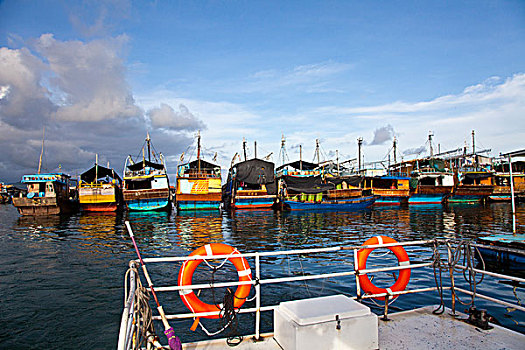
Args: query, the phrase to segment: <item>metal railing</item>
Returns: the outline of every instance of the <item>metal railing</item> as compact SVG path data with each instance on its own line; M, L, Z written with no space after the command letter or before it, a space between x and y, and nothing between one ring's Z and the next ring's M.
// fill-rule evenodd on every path
M349 276L355 276L356 294L352 299L359 300L373 298L384 297L385 301L383 315L383 319L387 320L389 302L399 295L436 291L450 290L452 301L452 313L455 314L455 306L456 292L462 293L487 300L525 312L525 307L487 296L455 286L454 271L457 269L482 274L513 281L525 283L525 279L500 274L454 263L454 254L449 240L439 239L402 242L357 246L343 246L314 249L304 249L270 252L260 252L240 254L235 254L234 258L255 258L255 274L251 281L206 283L181 286L154 286L156 293L178 292L184 290L194 290L237 286L250 284L254 286L255 292L255 307L239 309L239 313L255 313L255 339L259 339L261 335L261 312L276 310L278 305L261 306L261 287L265 285ZM353 251L353 269L345 271L310 275L279 277L261 279L261 258L283 256L342 252L345 251ZM432 266L436 267L437 258L441 262L445 261L442 268L449 271L450 286L438 286L397 291L388 290L384 293L374 294L366 294L361 289L359 278L360 275L384 272L399 271L405 269L419 269ZM360 269L358 267L358 251L362 249L390 248L401 246L421 246L431 244L433 251L432 261L415 264L409 264L400 266ZM129 349L131 335L136 331L133 327L132 315L134 311L133 296L138 277L138 261L130 260L129 280L126 284L126 298L121 324L118 349ZM145 264L164 263L181 263L192 260L219 260L232 258L232 255L214 255L212 256L197 256L150 258L143 259ZM177 314L166 314L167 320L184 319L214 315L218 315L220 311L214 312L187 313ZM153 320L161 320L160 316L153 316ZM476 249L467 244L465 249Z

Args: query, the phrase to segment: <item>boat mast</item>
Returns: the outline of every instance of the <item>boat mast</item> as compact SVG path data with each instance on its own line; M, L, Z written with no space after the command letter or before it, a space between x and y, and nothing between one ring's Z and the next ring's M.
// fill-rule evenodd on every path
M98 154L96 154L95 169L95 183L98 183Z
M198 168L198 173L200 177L201 170L200 153L201 146L200 141L201 140L200 131L198 132L197 141L197 150Z
M302 145L299 145L300 151L300 171L302 172L303 169L302 164Z
M151 161L150 143L150 139L149 132L147 132L147 137L146 139L148 151L148 161Z
M316 150L317 162L318 167L320 163L319 145L319 139L316 139Z
M254 157L256 160L257 156L257 143L258 142L254 141Z
M246 140L247 139L243 138L243 149L245 162L247 160L246 151Z
M397 150L397 140L395 136L394 135L393 142L393 163L396 164L397 162L396 156Z
M357 139L358 143L358 172L360 172L361 168L361 150L363 139L364 138L360 137Z
M43 128L43 135L42 140L41 153L40 153L38 169L38 174L40 174L42 161L43 154L44 150L44 146L45 130L45 125Z
M337 168L337 172L338 176L340 175L340 171L339 160L338 150L336 150L336 154Z
M433 134L432 131L429 131L429 142L430 154L430 158L433 158L433 153L432 138Z

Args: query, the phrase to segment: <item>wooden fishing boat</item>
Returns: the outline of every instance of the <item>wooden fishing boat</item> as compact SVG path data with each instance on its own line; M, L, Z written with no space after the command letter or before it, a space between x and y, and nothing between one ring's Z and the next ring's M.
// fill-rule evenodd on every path
M180 165L177 172L176 201L177 210L219 210L222 196L221 189L221 170L220 166L215 164L198 159L192 162Z
M377 196L371 195L371 190L364 190L359 187L362 181L362 177L358 176L340 177L335 177L327 176L324 181L321 175L302 176L290 175L285 175L280 178L280 188L281 200L284 209L297 210L339 210L344 211L361 209L370 207L376 200Z
M151 143L151 140L148 133L145 143L142 148L142 159L135 161L129 156L126 160L123 181L123 196L125 204L129 211L137 211L171 210L171 195L168 176L163 155L156 152Z
M490 172L484 171L468 171L458 173L455 177L455 185L452 194L447 201L450 203L476 203L482 201L493 193L492 176L494 175Z
M121 177L112 169L100 166L97 161L93 167L81 174L79 185L79 200L82 211L116 211L121 208L122 204Z
M477 238L478 242L474 244L479 259L487 263L491 263L504 270L517 270L521 271L525 270L525 234L499 234Z
M223 187L223 194L222 199L226 208L239 209L269 209L273 207L277 197L277 186L274 173L274 163L255 158L241 162L232 166L229 172L227 183Z
M511 196L510 173L495 173L492 179L494 187L492 193L488 197L490 201L499 202L504 201L511 202ZM516 198L521 198L525 197L525 174L521 173L516 173L512 174L513 180L514 191Z
M176 189L176 206L178 211L193 210L219 210L222 198L221 181L221 166L201 160L200 133L197 140L197 160L179 165L177 170Z
M6 204L10 203L11 199L11 197L8 192L7 190L7 186L2 182L0 182L0 204Z
M33 216L50 215L67 214L72 213L78 210L78 194L75 187L72 183L69 175L62 173L49 173L45 174L24 175L21 182L27 185L27 194L20 192L20 197L13 197L13 204L18 210L20 214L24 216L28 215Z
M410 178L408 176L398 175L384 175L382 176L374 176L372 177L368 176L364 178L363 184L363 188L371 190L373 195L377 196L375 203L375 205L400 205L407 202L410 194L409 182Z
M452 192L454 188L454 174L447 171L437 171L431 168L422 168L411 173L411 192L408 201L409 205L426 204L440 204L444 202Z

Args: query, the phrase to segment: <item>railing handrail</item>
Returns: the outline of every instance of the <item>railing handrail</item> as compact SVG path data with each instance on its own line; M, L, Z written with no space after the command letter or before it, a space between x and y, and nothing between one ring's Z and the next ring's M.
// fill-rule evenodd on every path
M248 281L238 281L196 284L180 286L154 286L155 292L175 292L190 289L205 289L246 285L255 285L255 307L240 309L239 313L255 313L255 338L260 337L260 313L277 309L278 305L261 305L261 296L260 289L262 285L350 276L355 276L356 282L356 296L350 297L357 300L381 297L385 298L384 316L387 316L388 305L390 300L399 295L425 292L450 290L452 294L452 311L455 312L455 296L456 292L472 295L507 306L514 307L518 310L525 312L525 307L517 305L480 294L476 290L472 292L455 286L452 271L456 268L463 270L469 270L474 273L481 273L500 278L504 278L519 282L525 282L523 278L514 277L477 269L472 266L465 266L457 264L451 265L451 246L436 247L436 243L444 243L449 244L450 239L442 238L438 239L424 240L383 244L352 246L342 246L323 248L300 249L269 252L239 253L225 255L148 258L142 259L147 263L173 263L194 260L218 260L232 258L251 257L255 258L255 277ZM373 295L362 293L358 276L370 273L422 268L432 266L437 262L434 255L433 260L420 263L377 268L359 269L357 257L359 250L366 249L387 248L399 246L418 246L433 244L433 249L440 249L438 260L443 261L440 254L447 254L444 250L448 250L449 257L443 268L449 269L451 273L450 286L438 286L415 289L409 289L398 291L391 291L387 288L386 292ZM292 276L260 279L261 266L260 259L264 257L296 255L348 251L353 251L353 263L351 268L344 271L312 275ZM217 315L221 312L219 311L208 312L173 314L166 314L167 319L179 319ZM130 265L137 264L137 260L131 260ZM153 320L160 320L160 316L153 316ZM124 319L124 314L121 326L121 334L123 329ZM129 308L127 303L124 312ZM119 347L121 341L119 336Z

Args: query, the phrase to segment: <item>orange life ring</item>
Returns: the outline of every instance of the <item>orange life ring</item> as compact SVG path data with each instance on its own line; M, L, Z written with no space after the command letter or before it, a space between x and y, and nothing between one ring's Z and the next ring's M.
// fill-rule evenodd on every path
M380 288L374 285L366 274L359 275L359 282L362 289L368 294L376 294L397 292L405 289L410 281L411 269L403 269L399 271L399 275L394 285L388 288ZM410 265L408 254L402 246L386 247L393 252L397 258L400 266ZM358 264L358 270L362 270L366 269L366 262L369 255L374 249L372 248L367 248L365 249L360 249L357 254ZM398 243L393 239L386 236L376 236L367 240L363 245L374 245L381 244ZM384 300L386 297L377 297L378 300Z
M183 302L193 313L208 312L216 312L220 311L219 306L205 303L200 300L196 295L193 290L185 289L187 290L180 290L179 293ZM214 255L241 255L238 250L228 245L219 243L212 243L199 248L193 251L189 256L201 256L208 259L213 258ZM193 275L198 265L204 260L186 260L179 271L178 282L179 286L191 285ZM234 265L237 270L239 278L239 282L248 281L252 280L251 270L247 260L243 257L229 257L228 260ZM234 295L234 308L238 309L243 305L251 289L251 284L239 285ZM208 316L200 316L204 318L211 318L215 319L221 317L218 315L210 315Z

